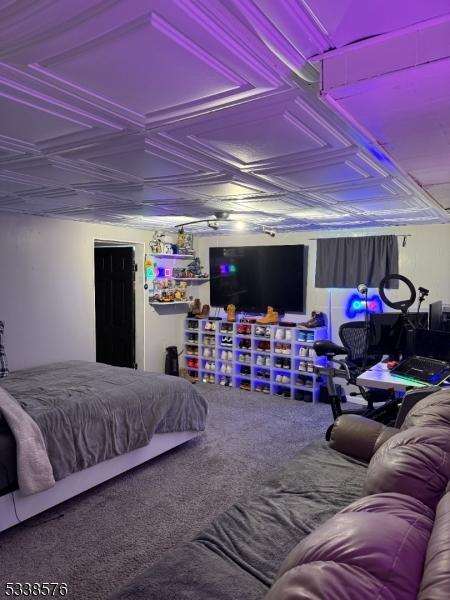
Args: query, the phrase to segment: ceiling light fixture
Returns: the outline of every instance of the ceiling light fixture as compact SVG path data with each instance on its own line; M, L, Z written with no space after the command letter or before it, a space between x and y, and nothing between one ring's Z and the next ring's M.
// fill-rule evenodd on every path
M242 231L246 229L246 223L243 221L239 220L234 222L234 228L239 231Z
M263 227L263 232L271 237L275 237L276 233L275 230L267 227Z
M217 230L219 227L218 223L215 221L207 221L207 226L212 229L215 230Z

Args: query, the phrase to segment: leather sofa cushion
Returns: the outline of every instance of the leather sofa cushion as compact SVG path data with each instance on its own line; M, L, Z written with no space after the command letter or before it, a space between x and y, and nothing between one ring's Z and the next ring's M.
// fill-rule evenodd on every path
M437 508L434 526L432 532L428 546L426 556L424 572L418 597L418 600L448 600L450 596L450 495L448 492L441 500Z
M428 396L417 403L409 412L405 418L401 428L403 430L407 429L413 426L427 426L446 427L450 428L450 389L443 389Z
M315 530L294 548L282 564L275 582L265 600L360 600L364 598L382 598L386 600L410 600L417 597L427 545L433 526L433 511L418 500L404 495L392 493L366 497L356 501Z
M364 490L366 494L374 494L384 492L397 492L417 498L434 510L439 501L446 491L446 487L450 478L450 433L448 428L424 427L412 427L393 436L379 448L369 463Z

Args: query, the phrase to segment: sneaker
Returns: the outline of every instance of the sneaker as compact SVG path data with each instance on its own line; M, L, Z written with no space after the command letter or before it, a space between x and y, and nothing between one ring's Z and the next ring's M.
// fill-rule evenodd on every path
M313 348L309 348L308 352L308 356L311 358L316 358L316 353L314 349Z
M245 357L245 362L248 364L252 363L251 362L251 355L249 354L244 355Z
M299 386L305 386L306 382L305 378L298 376L296 381L296 385Z
M270 337L271 335L271 328L270 326L266 326L264 333L264 334L266 337Z
M263 379L264 377L264 373L266 373L262 370L257 370L256 373L256 377L260 379Z
M265 356L265 366L270 367L271 365L271 359L268 355L266 358Z
M226 350L222 350L220 356L221 360L227 360L227 356L228 354Z
M255 387L255 392L260 392L260 394L263 390L263 386L261 384L257 384Z
M216 324L217 323L213 322L209 325L211 325L210 328L211 331L216 331Z
M212 374L210 374L209 377L208 381L210 382L208 383L213 383L214 385L215 381L215 376Z
M291 351L291 349L290 345L286 344L284 344L283 347L283 354L288 355L290 355Z
M290 382L290 377L286 376L288 375L283 375L282 378L282 383L287 384L291 383Z
M231 364L227 364L226 367L226 373L228 374L232 374L233 370L233 368Z
M275 344L274 351L274 353L282 353L282 348L280 344Z
M311 378L310 377L306 377L303 384L305 387L313 387L313 382Z
M298 370L301 371L307 371L307 365L305 361L300 361L298 366Z
M277 374L275 378L275 382L280 383L282 382L282 376L281 374Z
M244 362L244 356L243 354L239 354L238 357L238 362Z
M225 377L221 377L220 380L220 385L225 386L226 384L226 379Z
M275 332L275 339L279 341L285 339L285 334L284 329L280 328L277 328Z
M208 370L209 372L210 368L210 363L211 362L207 361L204 366L205 370Z
M263 388L263 393L268 394L270 394L270 387L269 385L265 385Z
M226 373L226 367L225 363L222 363L221 367L220 368L220 372L224 374Z
M227 354L227 360L230 361L232 360L233 356L233 355L232 351L228 351Z
M265 333L265 328L261 326L256 326L255 329L255 336L263 336Z
M205 331L210 331L212 328L212 323L208 321L208 322L205 323L205 328L204 326Z
M303 342L307 341L307 333L304 331L298 331L297 334L297 341L303 341Z
M291 364L290 359L284 359L282 364L282 368L285 369L289 369L291 368Z
M302 345L299 349L298 355L301 357L303 357L307 355L307 348L306 348L303 346Z
M306 367L306 370L309 372L313 373L314 371L314 363L310 362L309 362Z
M285 340L288 342L292 341L292 329L286 329L285 332Z
M208 375L206 374L204 374L202 378L202 382L204 383L208 383L209 381Z
M312 311L312 313L311 317L308 321L301 323L300 322L300 327L308 328L308 329L320 327L324 327L325 325L325 320L324 315L322 312L318 311Z
M283 368L283 362L281 358L276 358L274 364L275 368Z
M306 337L306 341L309 342L314 342L314 332L307 332Z
M256 365L260 366L264 365L265 361L264 362L264 357L260 355L258 355L256 359Z

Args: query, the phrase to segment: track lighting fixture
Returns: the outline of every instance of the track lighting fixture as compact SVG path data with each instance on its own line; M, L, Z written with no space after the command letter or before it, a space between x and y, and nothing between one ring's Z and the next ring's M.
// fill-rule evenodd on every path
M219 227L218 223L214 221L207 221L207 226L212 229L215 230L217 230Z
M184 233L184 229L183 225L181 225L178 230L178 234L180 235L184 235L185 231Z
M276 233L275 230L271 229L267 227L263 227L263 232L271 237L275 237Z

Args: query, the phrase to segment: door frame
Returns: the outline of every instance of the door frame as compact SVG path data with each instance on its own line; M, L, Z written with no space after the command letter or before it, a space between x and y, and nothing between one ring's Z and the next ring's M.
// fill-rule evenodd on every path
M96 322L95 299L95 247L132 247L134 250L134 260L138 269L135 275L135 291L134 295L135 313L134 317L135 327L135 359L138 369L145 369L145 315L144 311L145 307L144 288L144 262L145 244L141 242L94 237L92 245L92 269L93 303L93 333L94 356L96 352Z

